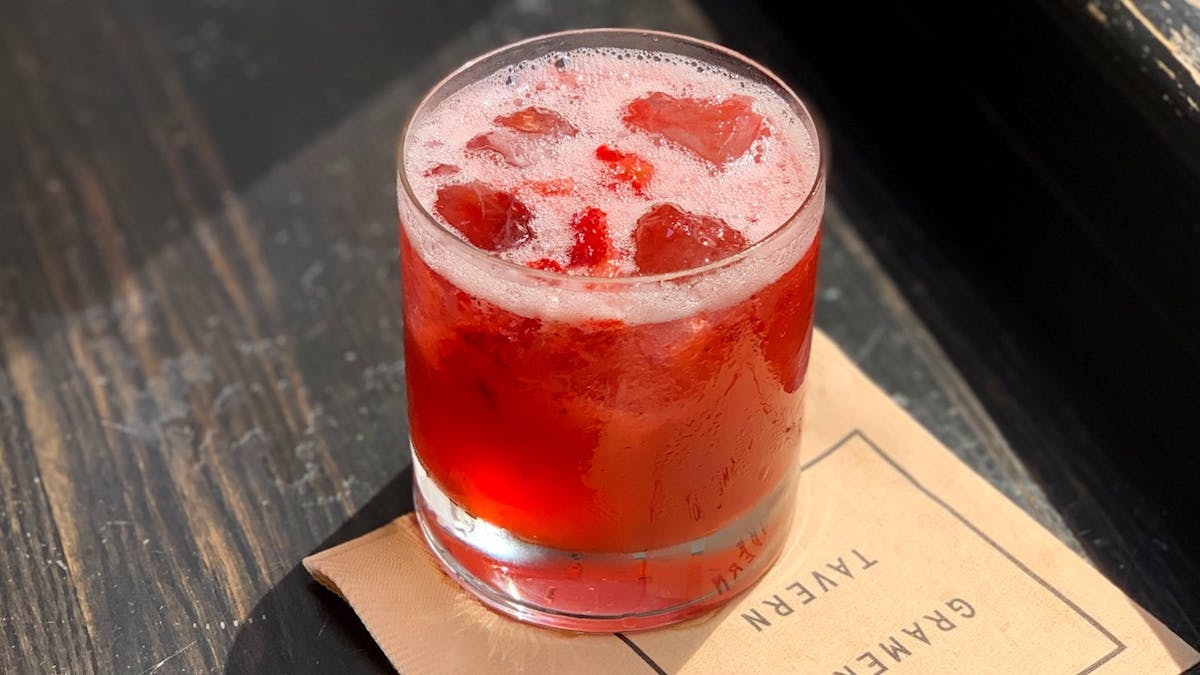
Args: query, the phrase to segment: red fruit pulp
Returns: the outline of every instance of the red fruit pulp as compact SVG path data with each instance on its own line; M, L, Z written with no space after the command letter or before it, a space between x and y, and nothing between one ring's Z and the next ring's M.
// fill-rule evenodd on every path
M596 208L588 208L573 217L571 224L574 235L574 243L569 252L569 262L571 266L595 268L607 260L610 254L611 244L608 233L607 217L604 212Z
M638 220L634 234L635 250L634 259L639 272L646 274L666 273L686 270L702 266L746 249L749 245L744 236L721 219L685 211L672 204L660 204L653 207Z
M497 252L520 246L534 236L528 224L532 216L528 208L511 193L496 189L484 183L476 182L448 185L438 189L434 210L475 246L486 251Z
M560 273L566 273L566 270L561 263L549 258L540 258L526 263L527 267L544 271L550 271Z
M606 185L612 190L623 184L629 185L636 194L643 194L644 190L654 173L653 164L633 153L621 152L607 145L600 145L596 151L596 157L608 164L611 178Z
M496 116L494 122L498 125L507 127L523 133L549 135L575 135L578 131L570 122L554 111L534 106L530 106L507 115Z
M578 131L571 123L554 111L538 107L527 107L506 115L497 116L492 122L501 129L482 132L469 139L465 146L467 151L493 155L513 167L521 168L529 166L536 160L539 149L531 144L528 138L539 136L574 136Z
M746 154L757 139L769 134L769 128L763 117L754 111L750 97L735 95L720 99L677 98L661 92L655 92L629 103L623 120L630 126L654 134L679 144L719 167Z
M528 167L532 162L514 133L510 132L491 131L479 134L471 138L466 144L465 150L492 155L513 167Z

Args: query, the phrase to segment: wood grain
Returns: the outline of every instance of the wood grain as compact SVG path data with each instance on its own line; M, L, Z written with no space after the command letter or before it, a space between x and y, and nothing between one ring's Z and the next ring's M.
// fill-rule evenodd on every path
M481 51L523 35L576 25L640 25L717 37L705 14L688 2L587 2L565 9L538 2L450 3L436 11L400 10L383 1L355 0L353 10L313 1L251 7L237 1L175 8L150 2L12 0L3 9L0 79L0 511L0 672L302 672L386 670L386 664L348 609L311 583L297 563L305 554L368 531L411 507L394 218L393 139L413 100L446 70ZM949 364L857 240L850 224L835 214L830 221L819 321L881 382L947 443L1069 542L1071 537Z
M1146 76L1158 81L1163 92L1162 102L1173 106L1175 114L1200 120L1200 6L1193 0L1091 0L1086 6L1088 15L1097 23L1100 29L1114 37L1130 60L1139 63Z

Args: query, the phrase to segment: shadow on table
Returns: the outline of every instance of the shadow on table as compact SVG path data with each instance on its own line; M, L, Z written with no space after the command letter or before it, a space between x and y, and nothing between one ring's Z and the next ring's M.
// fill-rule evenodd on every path
M395 672L386 657L348 604L317 583L298 560L293 568L259 600L238 630L226 659L226 675L286 673L294 674L338 672L349 673ZM338 529L309 553L314 553L364 535L413 510L411 465L392 480ZM672 672L682 666L732 608L727 609L685 625L691 628L688 646L677 646L673 654L639 655L640 659L654 659L654 667ZM504 638L503 625L512 623L495 615L497 634L511 646L522 642L520 629ZM639 639L636 632L626 636L635 646ZM695 631L696 626L707 624L707 630Z
M347 604L313 580L298 560L288 574L266 593L249 613L247 622L240 627L226 660L226 673L232 675L282 673L327 673L392 672L392 667L351 608ZM312 552L326 549L368 533L413 510L411 465L399 474Z

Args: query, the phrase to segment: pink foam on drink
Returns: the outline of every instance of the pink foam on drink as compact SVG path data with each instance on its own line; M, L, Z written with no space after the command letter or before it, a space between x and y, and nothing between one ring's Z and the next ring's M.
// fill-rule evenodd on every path
M655 205L668 202L686 211L723 220L752 244L768 236L791 218L813 190L819 163L813 129L775 90L712 65L670 54L616 49L580 49L517 64L456 92L414 121L405 142L405 170L415 197L432 214L439 187L477 180L513 194L533 213L528 225L535 236L519 246L496 253L508 261L522 265L547 258L567 266L575 235L570 225L575 216L591 207L605 212L615 257L606 272L636 276L634 232L638 219ZM574 320L596 316L640 323L686 316L700 308L732 304L775 278L801 258L815 236L818 222L800 223L808 231L777 251L765 251L702 284L668 286L657 283L633 292L634 284L611 296L565 283L547 298L544 289L522 289L520 283L463 261L457 254L407 230L425 261L461 288L521 314ZM769 130L741 156L719 167L680 145L623 122L629 102L656 92L680 98L725 100L732 96L748 96ZM653 176L637 190L625 184L614 188L612 168L595 155L600 145L636 155L653 165ZM531 134L509 129L494 120L532 106L558 114L578 131L573 134ZM520 153L518 164L496 152L467 150L471 140L484 133L501 133ZM445 166L457 167L459 171L433 170ZM537 189L539 184L557 186L552 190Z

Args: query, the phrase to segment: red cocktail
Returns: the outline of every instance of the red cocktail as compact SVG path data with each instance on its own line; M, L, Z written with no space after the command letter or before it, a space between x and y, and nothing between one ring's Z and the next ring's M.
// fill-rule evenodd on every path
M429 543L443 565L489 605L529 621L580 630L626 630L663 625L722 603L757 579L779 553L792 510L804 378L810 346L818 233L825 192L813 118L785 85L746 59L708 43L646 31L599 30L557 34L519 43L472 62L439 84L414 113L400 151L400 209L409 418L416 473L417 512Z

